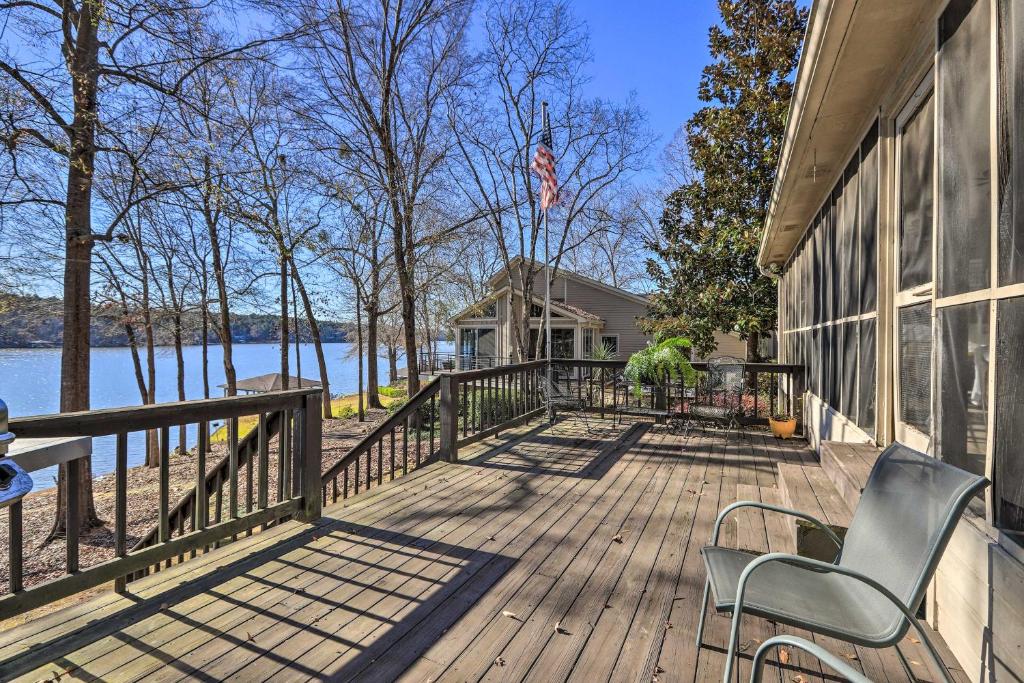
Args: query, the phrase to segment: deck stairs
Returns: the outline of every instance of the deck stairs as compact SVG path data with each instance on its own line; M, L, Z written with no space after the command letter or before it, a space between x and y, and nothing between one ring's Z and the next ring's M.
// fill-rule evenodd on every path
M842 538L845 534L871 470L881 451L873 445L830 441L822 441L817 462L812 459L802 464L780 462L777 466L777 486L782 505L807 512L825 522ZM829 562L836 556L834 544L821 529L799 519L790 526L797 553Z

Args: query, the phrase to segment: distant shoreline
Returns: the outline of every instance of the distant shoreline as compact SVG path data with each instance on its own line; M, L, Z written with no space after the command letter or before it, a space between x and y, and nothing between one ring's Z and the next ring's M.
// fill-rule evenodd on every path
M0 346L0 351L11 350L60 350L62 347L60 343L40 342L41 343L16 346ZM231 345L257 345L261 344L272 345L280 345L280 340L248 340L244 341L234 340ZM130 349L129 345L104 344L102 345L91 345L89 349ZM356 344L354 341L332 341L322 341L323 344ZM174 349L174 344L154 344L155 349ZM183 347L202 347L200 343L191 342L182 344ZM208 347L221 347L219 340L212 340L208 343ZM304 340L299 343L305 345L313 345L312 340ZM296 340L292 339L287 344L294 345ZM140 352L146 347L140 345Z

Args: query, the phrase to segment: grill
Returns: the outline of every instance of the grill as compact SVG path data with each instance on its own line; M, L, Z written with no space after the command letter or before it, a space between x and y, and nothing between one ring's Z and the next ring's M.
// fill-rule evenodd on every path
M21 500L32 488L33 483L31 478L24 469L7 456L9 445L15 440L15 435L8 431L8 410L6 404L0 399L0 507L6 507Z

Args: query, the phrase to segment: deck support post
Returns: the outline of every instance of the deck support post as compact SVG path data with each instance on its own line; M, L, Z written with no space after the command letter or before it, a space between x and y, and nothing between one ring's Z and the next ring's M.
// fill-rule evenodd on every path
M303 408L301 412L302 425L297 425L299 434L298 447L296 455L299 462L301 481L301 493L303 500L301 513L303 521L312 522L320 519L322 510L321 462L322 440L322 395L320 391L303 396Z
M458 458L458 399L457 395L458 389L458 382L452 373L445 373L440 376L440 432L439 459L445 462L456 462Z

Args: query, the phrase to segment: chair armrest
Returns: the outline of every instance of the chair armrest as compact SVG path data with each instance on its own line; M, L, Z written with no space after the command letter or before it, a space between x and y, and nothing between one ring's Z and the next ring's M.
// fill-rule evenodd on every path
M851 667L847 663L818 645L799 637L788 634L781 634L770 638L763 642L755 653L750 682L756 683L762 679L764 660L769 650L784 645L805 651L827 665L842 677L854 683L871 683L870 679Z
M714 526L711 543L717 546L721 525L727 515L733 511L745 507L754 507L799 518L811 523L823 531L836 545L840 552L843 547L843 542L833 530L820 520L806 513L799 511L775 505L756 501L739 501L728 506L719 513Z

